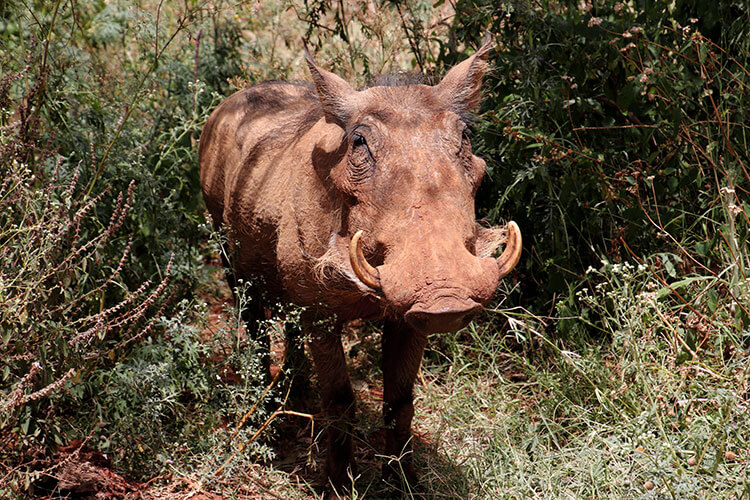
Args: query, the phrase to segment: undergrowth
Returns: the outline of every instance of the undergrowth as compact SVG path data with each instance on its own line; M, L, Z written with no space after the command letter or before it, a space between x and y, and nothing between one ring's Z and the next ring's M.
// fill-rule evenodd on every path
M206 227L200 193L196 143L207 116L224 97L240 87L268 78L305 79L302 38L324 65L356 83L392 70L420 70L434 77L469 54L488 30L496 41L482 112L474 123L473 145L489 167L476 201L479 218L518 220L526 243L520 267L501 286L499 300L466 330L432 337L417 387L415 447L422 483L385 485L379 479L380 376L378 328L355 323L346 330L346 344L361 405L355 434L361 470L353 480L353 498L749 498L748 354L750 350L750 159L748 144L748 10L742 3L553 1L351 2L273 0L259 3L71 2L0 3L0 154L0 497L69 496L77 457L94 450L109 457L110 468L142 486L141 494L157 499L211 493L240 498L319 498L320 422L306 372L283 365L273 384L262 373L262 348L245 335L241 319L245 295L235 304L214 272L220 237ZM283 314L264 323L282 354L286 334L299 328L299 311L281 308ZM295 400L289 396L297 386L308 392Z

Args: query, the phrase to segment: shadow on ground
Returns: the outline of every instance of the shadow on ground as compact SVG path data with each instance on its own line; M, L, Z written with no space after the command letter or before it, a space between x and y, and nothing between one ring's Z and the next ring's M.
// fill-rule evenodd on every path
M372 327L356 324L346 330L344 336L345 349L349 354L350 374L357 398L357 414L353 432L357 472L354 484L355 493L341 498L391 499L396 498L417 498L421 499L444 498L468 498L472 489L463 470L440 449L440 443L431 441L429 434L419 427L420 408L417 403L413 438L414 460L421 481L416 485L405 483L402 478L394 478L387 482L382 479L381 469L388 459L382 455L385 445L385 431L382 427L382 380L379 369L380 343L379 332ZM325 441L326 421L322 414L318 389L313 377L309 357L297 359L303 366L294 368L299 375L292 381L298 388L293 390L285 408L303 414L315 415L314 423L308 418L288 414L277 424L276 439L271 444L278 458L268 465L290 475L291 481L306 484L320 496L326 489L323 474L326 450Z

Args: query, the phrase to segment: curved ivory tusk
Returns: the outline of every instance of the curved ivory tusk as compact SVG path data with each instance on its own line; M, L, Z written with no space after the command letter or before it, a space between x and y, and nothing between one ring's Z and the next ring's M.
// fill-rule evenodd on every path
M511 221L506 225L507 239L503 253L496 260L500 273L500 278L502 278L512 271L519 262L522 249L522 238L520 229L515 222Z
M356 276L366 285L376 290L380 290L380 280L378 270L370 265L364 256L361 245L361 238L364 232L362 229L355 233L350 242L349 251L350 262Z

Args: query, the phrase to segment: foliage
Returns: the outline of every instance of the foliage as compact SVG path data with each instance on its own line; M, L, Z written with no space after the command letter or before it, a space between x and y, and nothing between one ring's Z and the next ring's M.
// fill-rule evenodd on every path
M750 14L741 4L705 7L694 2L656 3L645 6L605 2L511 2L500 6L471 0L459 3L454 27L458 38L475 42L486 29L498 34L497 64L478 129L481 141L477 149L488 158L488 179L479 195L479 204L491 220L503 216L518 220L536 253L525 261L525 294L536 295L541 288L545 299L562 292L603 254L615 262L633 258L628 248L638 256L666 250L681 253L674 240L709 266L727 250L722 239L706 232L713 221L729 223L720 189L734 190L732 204L738 207L750 188L750 171L747 165L748 39L740 34ZM746 224L734 231L741 242L746 236Z
M446 412L427 412L428 427L442 429L437 439L454 442L454 460L467 463L468 480L440 482L440 492L450 487L456 496L529 498L568 495L574 497L745 497L748 493L746 465L735 458L747 441L747 358L750 345L748 232L750 219L747 129L749 42L740 34L749 12L739 3L718 6L689 2L659 3L557 2L496 4L470 1L460 3L454 28L461 38L476 41L488 29L497 34L502 63L497 67L477 130L490 175L478 202L492 220L504 215L519 220L531 248L519 286L509 290L509 306L554 303L550 316L538 316L518 307L496 310L498 326L489 323L443 338L427 369L441 375L445 385L432 385L424 397Z
M389 1L368 3L362 2L353 9L344 2L335 2L328 0L315 0L304 4L303 9L290 4L304 22L305 30L304 39L307 46L311 46L326 59L330 68L353 80L365 81L390 71L417 71L428 74L434 70L448 34L448 24L440 20L436 22L435 17L447 12L438 5L433 6L426 1L411 1L407 2ZM382 10L381 15L374 15L378 9Z
M750 162L747 139L750 75L747 7L742 2L619 2L556 0L495 2L490 0L349 2L272 0L238 5L227 2L59 2L0 3L0 368L0 496L68 495L56 489L60 450L71 443L108 453L115 469L134 479L171 478L152 490L154 497L214 491L230 496L318 497L302 470L315 472L319 426L315 415L288 409L289 385L268 387L262 367L263 348L246 337L240 320L245 298L217 310L219 290L209 264L222 248L203 222L196 144L205 119L222 98L243 85L270 78L305 79L301 39L324 65L359 85L380 72L421 70L434 78L471 53L488 30L497 42L483 106L475 121L473 146L489 167L477 199L478 215L490 221L517 220L525 238L520 270L504 282L500 302L465 331L432 337L417 391L415 449L424 474L418 493L427 498L632 497L747 497L747 423L750 280ZM379 456L369 439L379 422L378 331L356 326L345 335L366 417L355 431L362 466L351 497L392 498L393 487L379 483ZM304 433L305 465L259 467ZM277 338L299 327L298 310L262 325ZM283 416L294 432L275 434ZM403 484L403 496L416 497L414 485Z
M237 341L235 353L226 359L210 361L214 352L191 323L204 311L192 296L203 266L201 248L208 232L202 220L196 145L204 121L226 86L227 72L236 73L237 53L228 49L237 30L226 18L210 17L191 1L180 11L138 10L124 2L83 4L39 2L33 5L3 6L0 30L4 75L0 82L0 152L0 409L0 460L6 468L0 476L0 496L38 494L48 490L54 467L53 456L58 446L79 443L112 454L118 467L146 477L167 465L167 458L207 448L225 419L236 420L268 395L257 367L257 345ZM221 382L221 370L247 368L244 386ZM248 414L246 432L254 432L268 415L264 407ZM268 456L268 450L257 443L249 448L252 456ZM210 27L214 36L201 42L201 31Z
M443 338L439 356L432 352L424 368L428 383L421 389L423 411L417 425L435 432L430 438L449 458L424 450L422 455L432 495L485 498L626 498L745 498L749 491L746 444L750 436L747 415L748 350L740 347L744 333L735 327L731 302L707 303L703 278L686 279L672 286L697 312L682 312L683 305L676 293L662 283L646 265L603 263L599 269L591 269L585 274L595 286L581 290L567 304L558 304L558 315L568 318L563 337L544 334L544 319L512 311L494 311L495 320L506 322L511 329L504 335L491 320ZM606 332L609 340L592 342L586 331L593 327ZM446 462L463 464L460 474L446 466Z

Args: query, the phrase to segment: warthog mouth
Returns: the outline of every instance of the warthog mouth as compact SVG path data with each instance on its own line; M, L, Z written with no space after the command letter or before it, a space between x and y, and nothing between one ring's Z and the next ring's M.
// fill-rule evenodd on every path
M405 320L414 329L425 334L456 331L466 326L482 308L482 305L471 299L460 299L451 295L439 297L428 302L418 302L405 313Z

